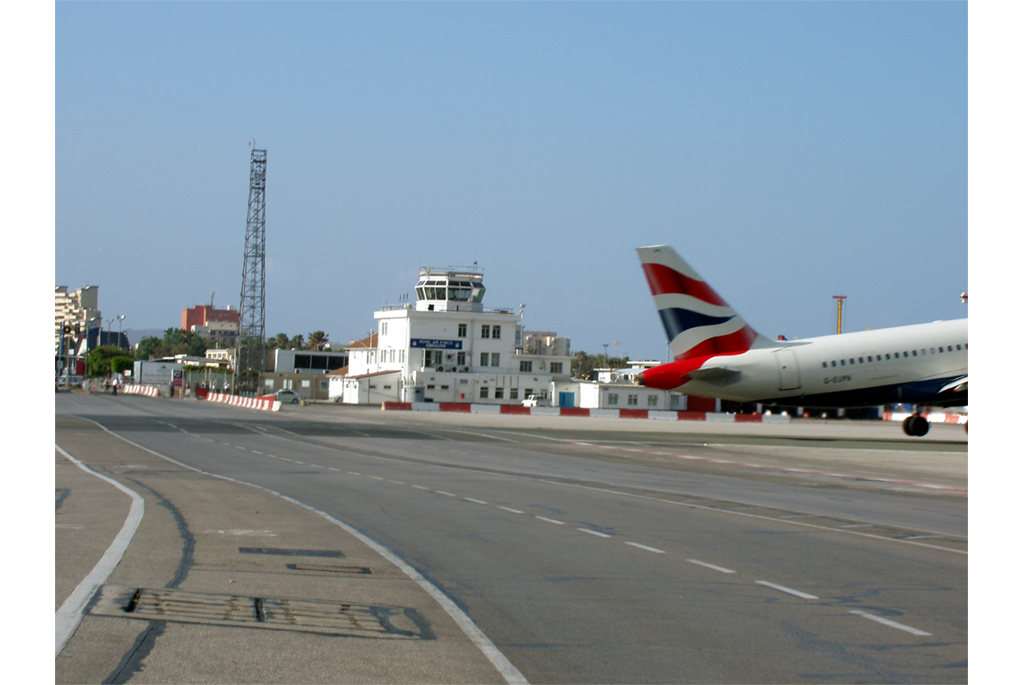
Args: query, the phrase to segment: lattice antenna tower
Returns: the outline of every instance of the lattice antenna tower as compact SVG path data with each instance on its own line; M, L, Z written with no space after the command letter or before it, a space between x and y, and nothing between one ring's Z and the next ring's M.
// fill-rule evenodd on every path
M267 152L253 147L251 152L250 183L240 306L239 310L240 324L236 354L235 376L232 385L235 392L257 392L265 366L265 196Z

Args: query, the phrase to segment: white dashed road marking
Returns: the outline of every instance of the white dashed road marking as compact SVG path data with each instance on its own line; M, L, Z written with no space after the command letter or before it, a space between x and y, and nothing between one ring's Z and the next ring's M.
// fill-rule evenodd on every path
M931 633L920 630L882 617L876 616L860 610L849 610L852 613L877 622L918 636L930 636Z
M698 560L694 559L686 559L687 562L691 563L714 570L724 573L729 574L735 573L735 571L730 569L719 566Z
M557 520L541 516L535 516L534 518L551 523L559 525L564 525L564 522Z
M666 553L665 551L660 549L648 546L633 542L627 541L624 544L648 551L660 554Z
M804 599L811 600L820 599L816 596L793 589L766 581L759 580L754 583L772 588L785 593Z

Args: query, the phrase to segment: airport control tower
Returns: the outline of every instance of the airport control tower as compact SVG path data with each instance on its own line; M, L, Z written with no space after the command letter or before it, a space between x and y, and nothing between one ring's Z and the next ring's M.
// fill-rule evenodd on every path
M415 287L417 298L416 311L475 312L483 312L482 300L486 289L483 283L483 268L474 267L420 267L418 282Z

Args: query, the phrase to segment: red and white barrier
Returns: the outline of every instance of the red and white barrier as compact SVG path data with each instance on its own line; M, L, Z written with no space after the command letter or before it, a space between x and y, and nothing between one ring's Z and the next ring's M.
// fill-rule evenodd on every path
M253 398L249 398L218 393L211 393L206 397L207 401L218 402L240 407L268 411L278 411L281 403L271 396L264 396Z
M962 414L939 412L933 412L931 413L922 413L922 416L932 423L961 424L968 424L968 415ZM883 419L889 421L902 421L912 415L907 412L884 412Z
M130 384L118 386L120 392L127 394L138 394L151 397L159 397L159 389L155 386L138 385Z
M788 423L790 419L789 415L735 414L716 412L697 412L631 409L595 409L572 407L526 407L518 405L489 405L465 403L397 402L383 402L382 410L431 411L483 414L498 414L584 417L671 420L708 421L743 423Z

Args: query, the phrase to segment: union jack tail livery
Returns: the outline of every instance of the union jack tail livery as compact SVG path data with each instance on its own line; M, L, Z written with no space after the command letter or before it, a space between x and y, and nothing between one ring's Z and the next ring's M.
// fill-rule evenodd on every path
M745 353L755 346L755 342L766 343L771 342L756 333L669 245L636 248L670 345L671 354L674 361Z

